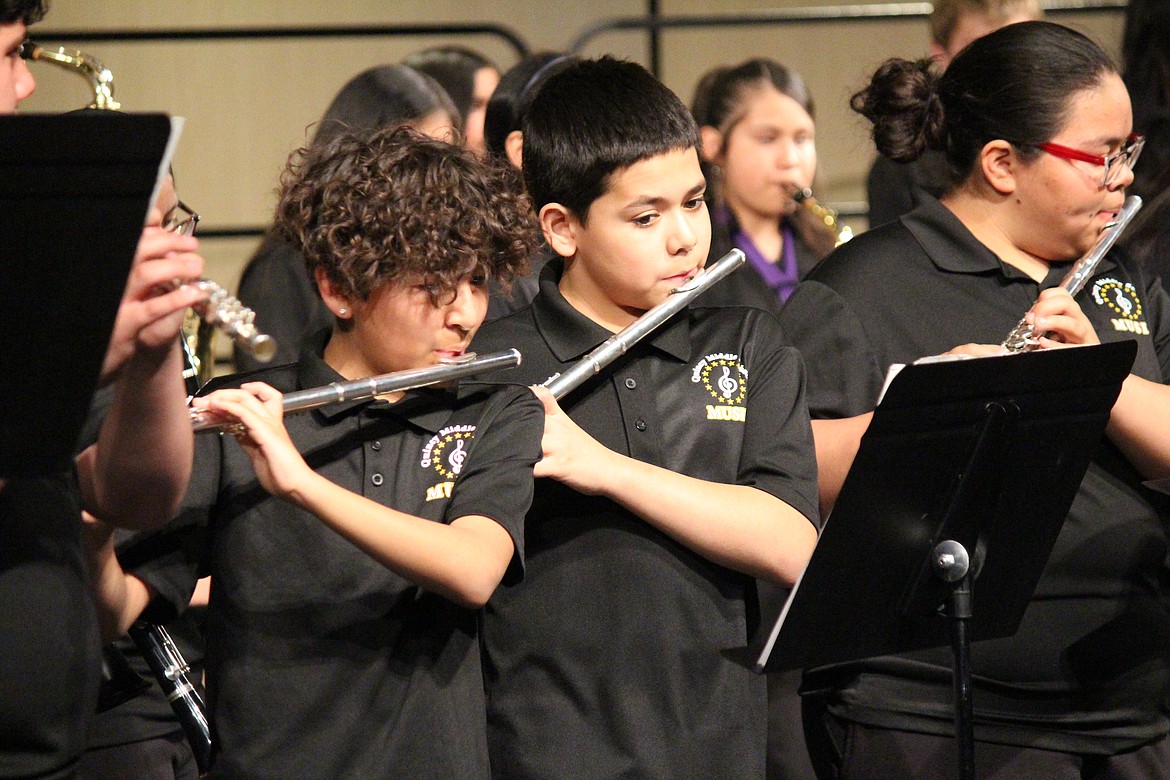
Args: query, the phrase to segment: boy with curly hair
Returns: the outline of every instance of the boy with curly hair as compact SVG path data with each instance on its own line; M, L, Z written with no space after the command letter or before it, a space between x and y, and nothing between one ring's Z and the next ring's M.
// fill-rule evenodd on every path
M527 388L475 385L394 393L374 400L340 403L282 420L282 392L432 365L463 354L485 315L489 279L507 281L522 268L537 236L530 206L510 171L485 165L467 151L397 127L340 137L327 145L301 150L286 170L275 223L302 253L336 324L305 347L299 362L232 378L195 404L244 425L246 433L197 436L196 469L182 511L164 532L119 555L131 576L121 576L110 549L98 561L112 586L102 597L123 627L149 603L149 614L165 617L186 603L200 573L212 575L206 669L218 777L470 778L488 776L483 693L477 631L479 610L499 583L522 574L522 521L531 499L533 463L539 458L543 410Z

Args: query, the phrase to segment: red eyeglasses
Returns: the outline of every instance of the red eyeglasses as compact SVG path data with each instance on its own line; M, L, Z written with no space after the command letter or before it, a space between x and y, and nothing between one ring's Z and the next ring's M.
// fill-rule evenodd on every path
M1052 143L1037 144L1036 148L1063 159L1081 161L1104 167L1102 182L1102 186L1109 187L1119 180L1124 170L1132 170L1144 146L1145 138L1137 133L1132 133L1118 152L1108 156L1100 156Z

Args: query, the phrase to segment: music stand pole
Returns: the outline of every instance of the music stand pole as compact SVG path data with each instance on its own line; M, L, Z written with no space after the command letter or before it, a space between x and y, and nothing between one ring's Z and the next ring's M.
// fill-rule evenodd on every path
M951 631L951 646L953 658L953 682L955 719L959 775L960 780L974 780L974 741L969 624L973 616L972 605L973 577L968 553L960 543L945 539L933 551L933 569L942 580L955 583L948 601L947 613Z

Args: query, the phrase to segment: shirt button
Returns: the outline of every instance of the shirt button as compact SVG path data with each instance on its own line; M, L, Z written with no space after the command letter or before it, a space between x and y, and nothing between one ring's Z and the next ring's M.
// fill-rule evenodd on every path
M383 483L383 475L379 473L374 473L371 478L371 482L376 486L381 486Z
M375 451L381 451L382 446L380 441L375 441L371 443L371 449Z
M635 379L631 378L627 378L625 381L625 386L629 389L634 389L637 387L637 383Z
M639 431L645 431L647 428L645 421L639 418L635 423L635 428Z

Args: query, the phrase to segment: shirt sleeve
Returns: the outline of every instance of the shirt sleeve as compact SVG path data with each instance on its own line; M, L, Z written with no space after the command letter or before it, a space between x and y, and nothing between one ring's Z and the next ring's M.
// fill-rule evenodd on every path
M534 486L533 467L540 458L544 421L543 405L527 387L510 386L496 391L491 402L495 412L484 416L476 433L477 440L453 489L447 512L448 522L465 516L476 515L489 517L503 526L513 540L515 553L504 578L504 584L512 584L523 578L524 518L532 502Z
M1151 326L1151 334L1161 370L1160 382L1164 384L1170 381L1170 295L1164 287L1163 281L1159 276L1146 276L1146 293L1147 319Z
M221 458L219 435L209 433L196 435L194 468L187 492L176 516L160 529L136 534L118 544L117 554L123 569L144 581L155 595L142 617L153 622L166 622L186 609L198 579L204 574L204 556L211 516L217 497Z
M804 367L797 350L783 345L782 336L774 318L761 312L761 328L751 336L751 348L758 353L751 358L746 403L748 407L736 483L757 488L775 496L807 517L814 526L819 526L816 456L805 393Z
M884 372L866 336L863 326L848 304L831 288L817 281L805 281L798 285L780 312L781 325L788 341L801 352L808 374L808 405L812 419L832 419L856 416L874 410L884 378Z

